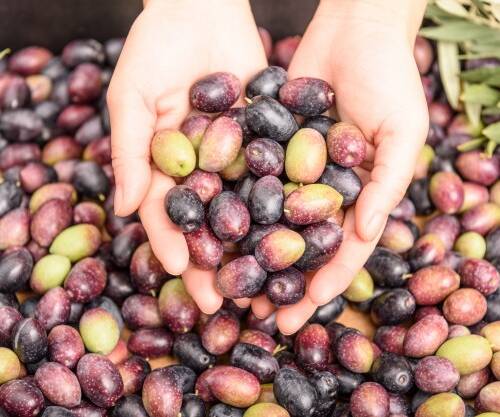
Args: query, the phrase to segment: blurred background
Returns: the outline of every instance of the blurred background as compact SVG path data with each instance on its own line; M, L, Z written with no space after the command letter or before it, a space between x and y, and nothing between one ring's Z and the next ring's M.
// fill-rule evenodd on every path
M0 50L7 47L15 49L31 44L45 46L55 51L60 50L70 39L91 37L101 41L114 37L125 36L131 24L142 8L142 0L16 0L0 0L0 14L3 18L0 33ZM290 35L301 34L312 17L319 0L252 0L252 6L257 24L270 30L274 40Z

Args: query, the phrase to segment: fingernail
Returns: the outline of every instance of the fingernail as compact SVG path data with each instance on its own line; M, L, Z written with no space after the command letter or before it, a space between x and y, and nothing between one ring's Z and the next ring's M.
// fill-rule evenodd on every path
M365 229L365 240L369 241L375 239L380 232L384 224L384 220L385 216L379 212L375 212L374 214L368 222Z
M122 204L123 194L122 187L119 185L117 185L115 190L114 201L114 211L116 215L119 215L121 208Z

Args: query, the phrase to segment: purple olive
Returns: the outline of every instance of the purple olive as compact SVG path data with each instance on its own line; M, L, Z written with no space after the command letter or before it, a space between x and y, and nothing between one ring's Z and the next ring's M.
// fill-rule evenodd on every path
M204 348L210 353L216 355L220 355L226 353L237 343L239 335L240 327L239 321L234 314L223 310L220 310L209 318L201 330L201 340Z
M140 329L134 332L130 337L127 344L128 350L134 354L147 358L152 358L170 354L173 344L174 336L166 330L159 328L156 329Z
M84 303L88 302L100 295L104 291L106 284L106 272L104 264L102 261L96 258L84 258L73 266L64 283L64 287L68 293L72 301Z
M228 110L236 101L240 97L241 86L239 81L233 74L225 72L218 72L209 75L199 80L191 87L190 94L190 100L192 105L198 110L209 113L220 112Z
M35 373L35 381L47 399L53 404L65 407L73 407L79 405L81 400L81 389L77 377L66 367L56 362L47 362L40 366Z
M26 318L16 323L16 324L12 330L12 345L13 349L21 361L26 364L35 363L39 361L46 356L48 346L47 335L44 328L40 322L33 318Z
M64 325L58 325L51 330L48 336L48 354L51 361L57 362L71 369L75 367L81 357L85 354L85 350L83 342L77 330L70 326Z
M34 383L26 380L17 379L8 382L0 386L0 406L8 415L16 417L35 417L40 413L44 406L44 398L42 393Z
M208 214L208 218L211 226L216 236L221 240L234 242L242 239L248 233L250 225L250 215L243 201L233 192L225 191L218 195L211 201Z
M301 300L305 293L305 278L302 272L290 266L289 268L270 274L265 283L264 290L267 296L272 303L277 306L294 304Z
M35 317L45 329L47 331L60 324L66 323L70 314L70 296L62 287L55 287L46 292L40 299L35 310Z
M124 385L124 397L135 393L141 390L146 376L151 372L151 368L148 362L144 359L138 356L132 356L121 363L117 365L120 374Z
M303 77L288 81L279 89L279 99L282 104L294 113L306 116L316 116L322 114L332 106L334 94L332 88L324 81L319 79L307 77Z
M123 319L129 328L133 329L146 328L155 328L163 326L158 306L158 300L154 297L146 295L137 294L133 294L125 300L121 308Z

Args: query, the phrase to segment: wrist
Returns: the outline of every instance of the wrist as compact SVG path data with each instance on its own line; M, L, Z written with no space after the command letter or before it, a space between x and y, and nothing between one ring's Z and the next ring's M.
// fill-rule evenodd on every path
M329 25L336 27L332 30L337 31L341 37L345 30L353 31L353 27L361 31L379 31L390 32L396 36L404 36L412 48L421 23L427 2L427 0L321 0L314 18L328 21Z

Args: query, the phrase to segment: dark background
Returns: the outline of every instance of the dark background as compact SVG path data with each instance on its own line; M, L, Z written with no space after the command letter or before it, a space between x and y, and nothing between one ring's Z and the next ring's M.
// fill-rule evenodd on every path
M7 47L14 49L29 45L39 45L48 47L55 51L59 51L70 39L90 37L103 41L112 37L125 36L132 22L142 8L142 0L0 0L0 50ZM251 0L255 17L258 24L270 30L274 39L279 39L285 36L303 33L315 10L318 0Z

